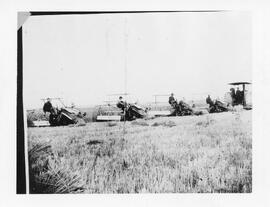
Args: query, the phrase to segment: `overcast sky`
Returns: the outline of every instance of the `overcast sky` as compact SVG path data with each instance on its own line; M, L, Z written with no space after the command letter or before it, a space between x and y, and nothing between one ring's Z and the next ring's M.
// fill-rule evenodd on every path
M154 101L153 94L167 94L174 92L177 98L193 99L204 98L208 93L215 97L223 97L224 93L230 89L227 83L235 81L252 81L252 29L250 12L194 13L162 13L128 14L69 15L57 16L31 16L23 26L23 46L24 104L26 108L34 108L42 106L41 98L52 97L63 97L67 103L73 102L78 106L101 104L108 99L107 94L128 92L132 94L132 99L142 103Z

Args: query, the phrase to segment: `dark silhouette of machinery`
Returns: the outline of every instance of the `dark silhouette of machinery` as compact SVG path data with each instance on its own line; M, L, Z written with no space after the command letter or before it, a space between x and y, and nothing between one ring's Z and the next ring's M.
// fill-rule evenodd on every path
M185 102L181 100L182 101L177 102L177 100L174 100L176 101L171 104L171 105L173 109L170 115L168 116L180 116L197 115L202 115L203 113L202 111L198 110L196 110L190 106L190 105Z
M116 106L122 110L123 116L123 120L129 120L127 121L133 120L137 118L145 118L147 115L147 110L140 106L136 104L128 103L125 101L122 100L124 99L120 96L118 101L116 105Z
M233 106L240 105L244 106L242 107L247 110L252 109L251 93L252 92L247 90L247 85L249 85L252 83L248 82L232 82L234 83L229 83L230 86L232 86L232 88L230 88L230 92L227 92L225 95L225 102L230 105ZM239 89L239 86L242 86L242 90ZM238 87L236 91L234 87Z
M229 111L229 109L226 104L222 103L222 102L217 100L213 101L210 96L209 94L207 98L206 97L206 102L209 106L208 111L210 113L216 113Z
M81 113L81 111L80 111L73 106L74 107L66 107L61 98L49 98L45 99L41 99L44 101L43 110L45 114L46 112L50 113L49 118L49 122L51 126L62 126L71 124L84 123L85 125L85 121L83 119L83 117L87 114L85 113ZM59 108L52 105L51 100L56 100L60 102L62 106Z

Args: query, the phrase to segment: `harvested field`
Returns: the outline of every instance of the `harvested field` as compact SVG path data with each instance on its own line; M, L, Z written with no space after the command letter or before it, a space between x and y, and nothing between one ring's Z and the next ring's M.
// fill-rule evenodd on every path
M173 117L164 117L148 120L138 120L130 122L114 122L110 123L104 122L99 123L93 122L89 123L85 126L67 127L28 128L28 136L31 190L32 193L224 193L252 193L252 130L251 111L240 111L215 114L210 114L199 116Z

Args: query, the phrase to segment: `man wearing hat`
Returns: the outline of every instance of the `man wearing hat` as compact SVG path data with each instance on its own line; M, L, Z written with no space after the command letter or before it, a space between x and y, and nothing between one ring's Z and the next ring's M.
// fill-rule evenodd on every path
M172 92L170 98L169 96L169 101L168 101L170 105L174 107L175 105L176 103L177 105L177 102L174 97L174 95Z
M51 113L53 107L51 103L51 99L49 98L47 98L47 102L44 103L43 109L44 113L48 112Z
M118 101L116 105L118 108L122 109L123 113L124 112L126 105L127 104L123 101L123 97L121 96L120 96Z

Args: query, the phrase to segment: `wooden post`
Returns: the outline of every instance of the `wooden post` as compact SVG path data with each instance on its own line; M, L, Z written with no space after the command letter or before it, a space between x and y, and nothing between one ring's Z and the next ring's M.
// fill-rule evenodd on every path
M246 106L246 102L245 91L245 84L241 85L243 86L243 106Z

